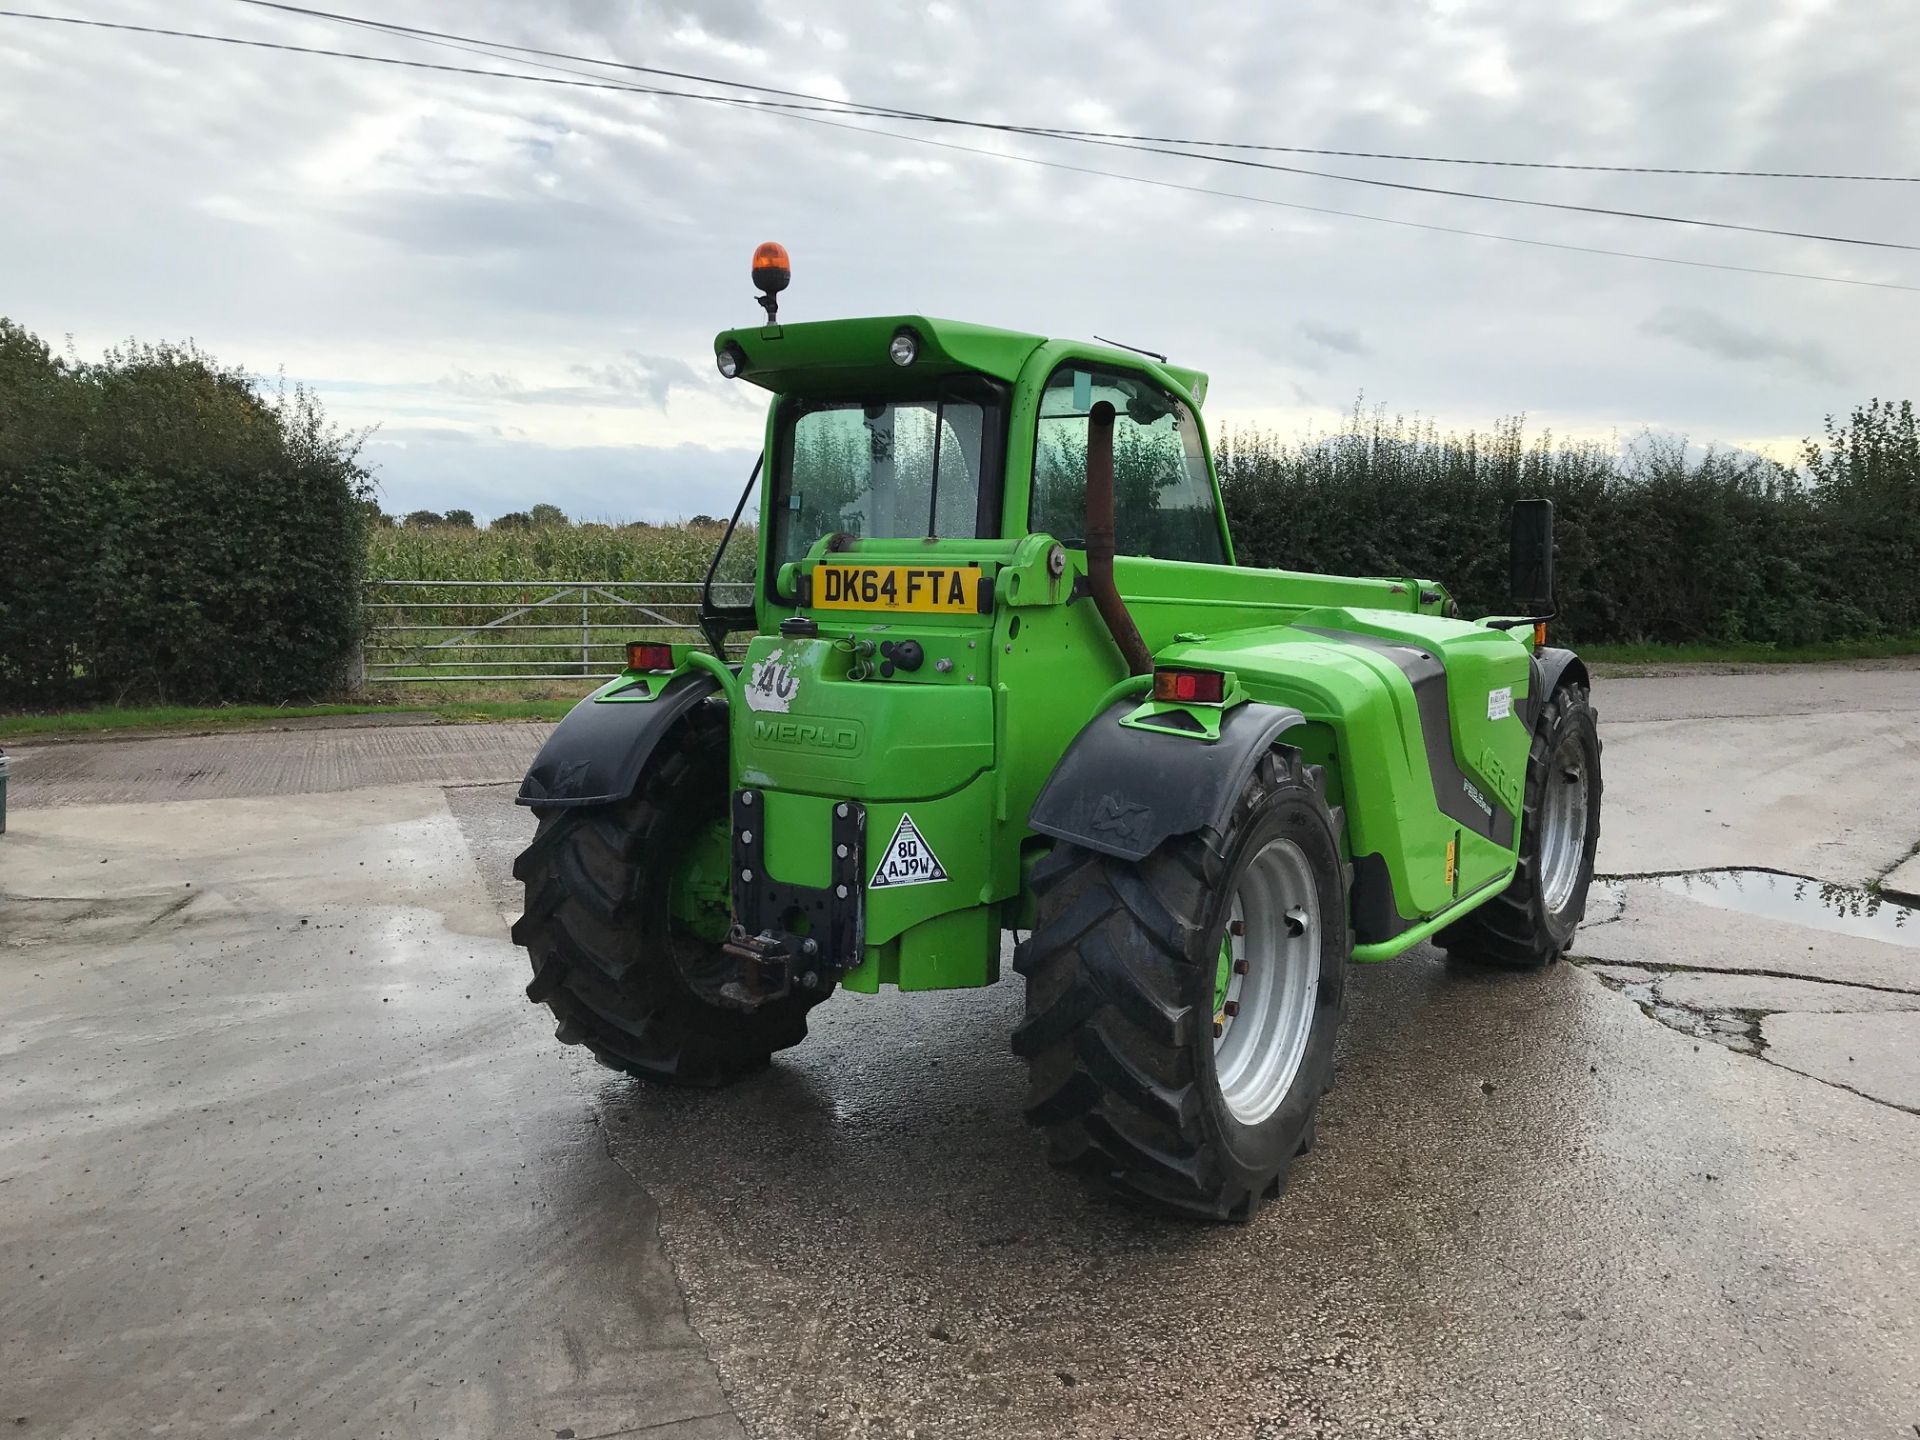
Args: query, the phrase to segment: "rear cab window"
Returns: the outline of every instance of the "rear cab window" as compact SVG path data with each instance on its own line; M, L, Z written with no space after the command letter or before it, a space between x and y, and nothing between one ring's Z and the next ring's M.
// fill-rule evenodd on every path
M1216 564L1228 563L1201 429L1188 406L1147 376L1070 361L1053 372L1043 392L1037 422L1029 531L1051 533L1074 547L1084 547L1087 415L1103 399L1115 408L1114 452L1116 505L1116 550L1119 554Z

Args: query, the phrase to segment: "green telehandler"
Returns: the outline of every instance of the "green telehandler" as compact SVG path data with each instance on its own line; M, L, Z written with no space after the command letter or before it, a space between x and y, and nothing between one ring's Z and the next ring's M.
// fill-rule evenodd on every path
M1282 1187L1331 1081L1349 962L1383 961L1431 938L1458 959L1521 970L1546 966L1564 952L1585 910L1599 828L1601 748L1584 664L1544 640L1552 593L1551 506L1523 500L1511 516L1515 615L1465 621L1441 584L1413 578L1351 578L1237 567L1200 412L1207 376L1144 353L910 315L782 325L776 304L790 274L784 250L767 244L753 260L767 323L716 337L720 373L771 392L762 456L713 562L716 568L759 489L752 604L702 603L707 646L635 642L627 671L581 702L550 735L519 792L539 828L515 866L527 906L513 933L533 962L528 997L552 1008L559 1038L639 1077L698 1085L725 1083L805 1038L808 1011L834 993L981 987L998 980L1006 931L1026 990L1013 1045L1031 1075L1026 1111L1056 1162L1101 1174L1131 1196L1192 1217L1244 1218ZM729 634L752 632L739 661L727 660Z

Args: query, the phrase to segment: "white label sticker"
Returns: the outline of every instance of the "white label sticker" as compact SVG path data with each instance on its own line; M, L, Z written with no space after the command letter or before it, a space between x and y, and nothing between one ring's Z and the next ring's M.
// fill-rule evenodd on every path
M907 886L945 881L950 878L909 816L904 813L869 882L869 889Z
M785 659L780 652L776 651L750 666L745 687L745 698L750 709L758 711L788 712L798 688L798 677L793 664Z
M1512 687L1500 687L1489 691L1487 706L1487 716L1489 720L1498 720L1507 718L1512 713Z

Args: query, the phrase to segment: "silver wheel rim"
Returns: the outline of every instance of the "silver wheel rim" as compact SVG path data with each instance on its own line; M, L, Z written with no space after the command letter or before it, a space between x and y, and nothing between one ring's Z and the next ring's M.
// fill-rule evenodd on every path
M1215 1016L1214 1054L1217 1079L1227 1110L1242 1124L1255 1125L1269 1118L1286 1098L1299 1072L1312 1033L1321 973L1321 915L1313 868L1298 844L1277 838L1263 847L1243 872L1230 899L1228 928L1222 946L1230 950L1231 974L1220 1013Z
M1583 869L1589 808L1589 780L1585 749L1574 734L1562 738L1548 764L1541 810L1539 856L1543 905L1550 914L1559 914L1569 905Z

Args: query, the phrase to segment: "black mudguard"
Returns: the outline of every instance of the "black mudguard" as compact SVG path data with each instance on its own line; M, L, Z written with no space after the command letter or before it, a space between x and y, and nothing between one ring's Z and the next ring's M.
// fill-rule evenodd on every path
M1037 797L1028 819L1033 830L1129 861L1140 861L1168 838L1208 828L1223 829L1253 767L1280 734L1305 719L1297 709L1250 701L1224 713L1219 740L1210 742L1120 726L1118 720L1140 704L1136 697L1116 702L1086 726L1074 740Z
M1530 727L1536 723L1542 706L1563 681L1576 681L1590 687L1590 679L1585 665L1573 651L1561 648L1543 647L1534 652L1532 658L1532 681L1527 702L1523 713Z
M717 677L699 670L673 678L655 701L601 702L589 697L567 713L542 747L524 779L516 802L546 808L589 806L617 802L631 795L643 770L658 743L684 715L720 689Z

